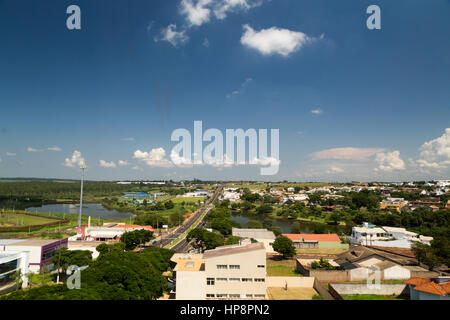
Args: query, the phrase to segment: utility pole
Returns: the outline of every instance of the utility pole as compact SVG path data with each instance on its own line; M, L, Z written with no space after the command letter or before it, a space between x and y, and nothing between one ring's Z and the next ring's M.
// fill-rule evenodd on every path
M81 170L81 183L80 200L80 205L78 221L78 227L81 227L82 212L83 200L83 191L84 173L86 168L85 164L82 164L80 168Z

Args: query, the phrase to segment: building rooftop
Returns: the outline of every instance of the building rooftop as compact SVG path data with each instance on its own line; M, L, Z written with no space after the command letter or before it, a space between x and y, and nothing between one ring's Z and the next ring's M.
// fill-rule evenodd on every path
M234 236L238 236L244 238L265 239L271 239L271 240L275 239L275 236L273 232L266 229L248 229L232 228L232 235Z
M410 278L406 283L411 285L414 286L414 289L420 291L429 293L441 296L444 296L450 294L450 281L445 282L441 283L437 283L431 280L432 279L420 278Z
M45 246L54 243L62 241L60 242L62 242L66 239L30 239L28 240L20 240L6 245L11 247L12 246Z
M265 254L265 248L263 243L257 242L259 243L253 243L245 246L235 245L220 247L217 248L212 250L208 250L204 252L203 257L205 259L228 255L239 254L254 251L263 250Z
M338 242L340 243L341 241L337 234L281 234L284 236L294 241L298 241L302 239L306 241L310 241L329 242Z

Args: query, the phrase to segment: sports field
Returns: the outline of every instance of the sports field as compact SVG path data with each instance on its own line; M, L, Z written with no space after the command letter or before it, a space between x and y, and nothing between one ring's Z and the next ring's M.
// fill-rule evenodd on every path
M7 212L9 213L0 213L0 227L26 226L39 225L55 222L56 220L43 217L33 216L17 213L13 213Z

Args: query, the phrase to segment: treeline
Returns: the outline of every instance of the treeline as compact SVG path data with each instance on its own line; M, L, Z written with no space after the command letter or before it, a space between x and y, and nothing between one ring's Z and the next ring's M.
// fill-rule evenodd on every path
M80 289L71 290L64 284L52 284L29 289L25 289L8 294L0 298L6 300L153 300L158 298L168 291L168 282L162 274L169 268L170 259L175 251L159 248L149 248L140 252L124 251L124 243L118 243L111 245L101 245L99 257L95 260L91 259L90 252L77 250L71 251L63 249L61 253L56 255L53 262L64 270L71 265L83 266L88 265L87 269L81 271L82 284ZM51 276L56 278L56 273Z

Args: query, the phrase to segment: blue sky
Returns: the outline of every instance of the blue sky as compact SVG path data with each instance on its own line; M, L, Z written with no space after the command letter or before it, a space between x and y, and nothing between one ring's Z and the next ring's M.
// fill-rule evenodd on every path
M235 179L308 181L399 180L446 178L450 173L450 78L450 2L446 0L350 1L249 0L99 1L0 0L0 168L1 177L38 177L77 178L80 158L88 165L87 177L91 179ZM171 132L179 127L193 131L194 120L202 120L204 129L275 128L280 130L280 169L276 176L262 176L256 165L214 167L205 165L183 168L169 164L171 150L175 143L170 141ZM366 9L371 3L381 7L381 30L368 30ZM66 7L76 3L81 9L81 30L68 30Z

